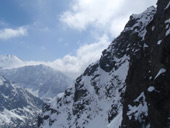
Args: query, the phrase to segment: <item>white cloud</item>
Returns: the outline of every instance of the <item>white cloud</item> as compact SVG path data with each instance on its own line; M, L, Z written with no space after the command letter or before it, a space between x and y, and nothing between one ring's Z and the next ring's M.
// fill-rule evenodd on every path
M106 0L74 0L74 2L71 8L67 11L62 14L60 20L71 28L77 29L81 31L86 29L88 26L92 26L98 29L101 29L110 33L114 36L117 36L123 28L129 17L132 13L140 13L145 10L148 6L153 5L155 5L156 1L157 0L134 0Z
M51 63L46 64L49 65L58 70L65 73L66 74L71 77L74 78L81 74L86 67L91 63L97 61L100 57L102 52L110 43L110 42L109 38L105 35L103 35L96 43L90 44L86 44L82 46L76 51L76 55L75 56L69 55L69 54L62 58L63 59L58 59Z
M21 36L22 36L26 35L27 31L28 30L24 27L20 27L16 29L6 28L2 30L0 30L0 39L4 39L5 40L16 37Z

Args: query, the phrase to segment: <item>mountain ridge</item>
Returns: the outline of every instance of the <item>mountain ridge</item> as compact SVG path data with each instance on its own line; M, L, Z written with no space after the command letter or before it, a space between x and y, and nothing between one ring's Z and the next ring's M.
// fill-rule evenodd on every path
M0 127L3 128L26 128L36 128L37 126L37 117L40 112L41 112L41 108L44 102L38 98L29 93L28 91L18 86L13 84L5 78L1 76L0 77L0 119Z
M124 117L122 115L124 111L123 105L124 101L124 97L126 89L126 77L129 73L129 67L132 67L130 62L133 56L134 58L139 60L142 56L142 52L141 49L145 49L146 46L143 40L146 33L146 27L152 20L157 10L153 7L149 7L144 13L137 15L131 15L130 20L126 25L124 31L111 43L107 49L102 52L102 56L99 61L87 67L83 74L79 77L76 80L75 86L66 90L62 97L57 97L53 100L51 104L46 104L43 109L43 112L39 118L39 127L42 128L49 127L53 128L57 127L64 128L68 127L72 128L77 127L83 128L84 127L92 128L96 127L101 128L120 128L121 124ZM146 18L146 20L142 20Z
M53 98L55 96L59 93L63 92L67 87L72 85L72 80L62 73L53 69L52 68L41 64L42 65L26 66L21 67L17 68L7 69L2 69L0 70L0 74L14 83L15 83L20 86L27 89L29 91L34 95L43 99Z

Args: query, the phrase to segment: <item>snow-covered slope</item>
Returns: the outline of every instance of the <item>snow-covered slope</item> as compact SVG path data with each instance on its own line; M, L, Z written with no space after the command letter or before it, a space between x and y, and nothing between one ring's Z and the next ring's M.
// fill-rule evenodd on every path
M5 77L0 76L0 127L3 128L36 128L37 126L37 117L39 112L40 114L43 103L43 101L36 97L35 97L27 91L26 90L15 85L10 82L4 78Z
M141 49L144 49L145 47L144 37L146 33L146 27L152 20L155 14L156 10L154 7L149 7L144 13L137 15L132 15L124 30L119 37L114 40L107 49L103 51L102 56L99 61L87 67L87 68L81 76L76 79L75 86L67 89L64 93L59 95L52 100L51 103L47 103L43 108L43 112L39 118L39 127L42 128L120 128L123 119L124 109L123 111L124 96L126 89L126 79L129 73L129 69L131 66L131 58L132 60L134 55L136 59L140 59L142 55Z
M51 68L47 66L41 65L36 65L34 66L26 66L18 68L10 69L1 69L0 72L1 74L11 81L22 87L26 88L29 91L36 96L37 96L43 99L53 98L55 96L59 93L63 92L67 87L72 85L72 80L70 80L67 76L62 73Z

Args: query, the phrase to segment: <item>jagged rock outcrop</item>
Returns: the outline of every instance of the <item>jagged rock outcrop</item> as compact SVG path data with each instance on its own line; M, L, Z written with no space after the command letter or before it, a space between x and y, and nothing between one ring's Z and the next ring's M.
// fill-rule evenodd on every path
M38 98L34 96L30 93L24 89L13 84L2 76L0 76L0 127L3 128L36 128L37 126L37 119L38 115L41 111L42 105L43 105L43 101Z
M76 82L74 87L68 89L63 93L54 98L52 102L45 105L43 109L43 112L39 118L39 128L46 128L48 127L53 128L57 127L62 128L121 128L166 128L170 127L170 91L169 71L170 65L170 2L167 0L163 1L159 0L157 9L153 7L148 8L146 11L140 14L131 16L129 21L126 25L124 30L110 45L107 49L103 51L102 56L99 61L89 66L81 76L77 78Z

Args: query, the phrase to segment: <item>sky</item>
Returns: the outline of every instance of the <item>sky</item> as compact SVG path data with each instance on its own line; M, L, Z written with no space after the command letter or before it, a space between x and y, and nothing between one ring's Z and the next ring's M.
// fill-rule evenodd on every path
M103 50L110 44L112 40L118 36L123 29L131 14L137 14L142 12L148 7L152 5L156 5L156 0L96 0L1 0L0 3L0 55L11 54L16 56L25 61L41 61L50 63L55 62L54 66L61 70L65 70L65 72L73 72L77 73L81 71L89 64L99 59Z

